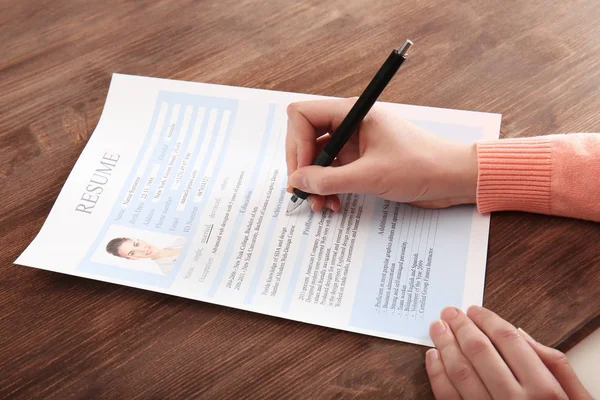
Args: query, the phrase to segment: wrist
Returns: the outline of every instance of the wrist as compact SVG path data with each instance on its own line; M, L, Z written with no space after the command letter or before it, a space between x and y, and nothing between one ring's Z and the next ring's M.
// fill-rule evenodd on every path
M455 195L456 204L472 204L476 203L478 175L478 165L476 143L470 144L460 144L455 152L455 156L452 162L452 166L451 170L453 175L450 181L453 186L453 191Z

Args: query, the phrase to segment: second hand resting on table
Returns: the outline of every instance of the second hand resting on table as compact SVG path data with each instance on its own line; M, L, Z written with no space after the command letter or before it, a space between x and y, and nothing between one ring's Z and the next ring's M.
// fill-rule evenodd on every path
M581 218L600 221L600 205L594 200L600 197L600 184L591 185L594 176L600 176L600 135L588 134L551 136L538 138L462 144L432 134L375 106L363 121L358 131L346 144L331 167L324 168L310 165L353 105L354 99L333 99L293 103L288 108L288 131L286 139L286 158L290 193L295 188L314 194L307 198L314 212L327 208L337 212L341 207L337 193L368 193L390 200L430 208L442 208L462 204L476 204L481 212L512 209ZM430 334L436 347L426 353L426 366L433 392L437 399L536 398L560 398L583 399L591 398L573 371L564 354L539 343L492 312L480 307L471 307L466 314L452 306L443 310L440 319L431 325ZM587 175L578 172L582 165L586 166ZM516 167L506 168L512 159Z

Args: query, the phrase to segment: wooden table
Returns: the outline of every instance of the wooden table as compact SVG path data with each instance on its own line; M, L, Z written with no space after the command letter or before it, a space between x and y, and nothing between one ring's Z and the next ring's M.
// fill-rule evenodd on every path
M423 363L424 347L313 326L149 292L12 265L14 260L38 232L70 171L98 121L113 72L337 96L357 96L389 50L410 37L416 44L402 74L404 84L391 84L381 100L423 105L503 113L502 137L532 136L559 132L600 131L600 2L593 0L416 1L285 0L151 1L0 0L0 244L0 398L234 398L428 398L431 394ZM546 343L566 348L600 322L600 224L519 213L500 213L492 215L485 305Z

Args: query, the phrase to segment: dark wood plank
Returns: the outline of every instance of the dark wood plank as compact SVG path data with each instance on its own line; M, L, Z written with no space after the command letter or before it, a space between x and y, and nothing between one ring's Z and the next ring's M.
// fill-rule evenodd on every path
M586 323L582 324L582 327L578 330L577 330L566 339L561 342L556 348L561 351L566 353L594 332L595 330L600 329L600 315L598 315Z
M381 100L503 113L502 137L532 136L559 132L600 131L600 3L595 0L477 1L332 1L238 0L213 1L171 0L139 1L32 0L19 2L0 0L0 236L0 397L29 398L381 398L426 398L431 396L424 368L422 347L333 330L104 283L14 266L12 262L39 230L69 172L98 121L113 72L338 96L357 95L392 47L411 37L417 44L403 70L403 84L391 84ZM492 216L485 304L547 344L562 345L600 316L599 225L583 221L515 213L499 213Z

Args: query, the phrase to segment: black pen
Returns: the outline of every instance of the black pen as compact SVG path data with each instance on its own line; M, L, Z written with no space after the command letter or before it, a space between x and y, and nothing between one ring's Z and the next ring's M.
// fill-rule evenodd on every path
M348 140L357 130L359 126L376 101L402 64L406 58L408 51L413 44L411 40L406 40L402 46L397 50L393 50L387 59L356 102L345 118L333 134L328 142L312 164L325 167L330 166ZM295 188L287 208L286 215L290 215L293 211L299 207L309 194L300 190Z

